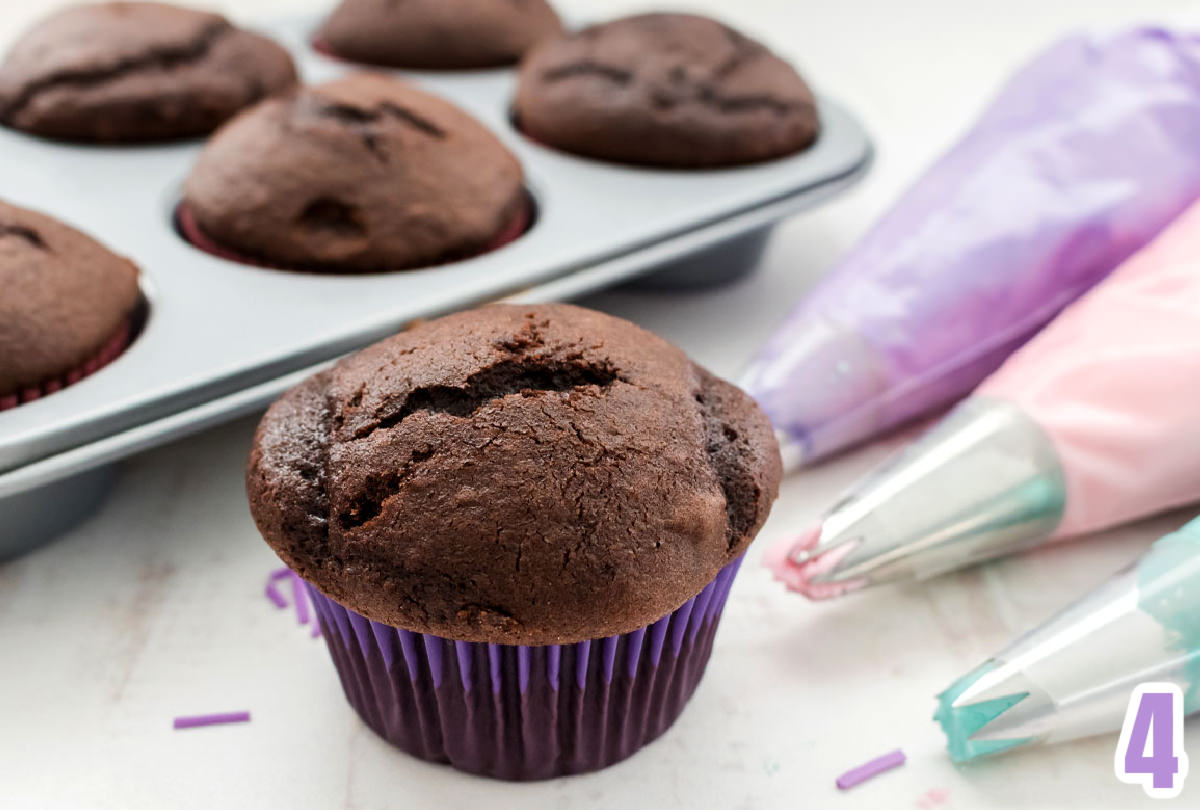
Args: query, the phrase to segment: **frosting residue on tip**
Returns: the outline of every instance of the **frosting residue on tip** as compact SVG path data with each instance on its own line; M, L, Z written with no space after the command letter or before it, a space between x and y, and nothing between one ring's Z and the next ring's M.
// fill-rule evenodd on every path
M1138 563L1137 569L1140 609L1158 621L1167 631L1170 649L1179 654L1187 684L1179 684L1184 690L1185 713L1189 714L1200 710L1200 517L1179 530L1158 540Z
M764 566L772 572L774 579L782 583L793 591L799 591L800 583L798 576L800 566L794 562L792 558L795 553L809 550L815 546L819 536L819 530L811 529L798 538L792 538L776 543L768 548L764 557Z
M1028 738L978 741L970 739L977 732L1026 698L1029 693L1018 693L1000 698L955 707L954 702L973 684L995 668L995 661L989 661L960 678L937 697L938 706L933 719L939 723L947 739L947 749L952 761L960 764L977 758L1000 753L1025 745L1033 741Z
M812 551L817 545L820 535L820 526L807 531L795 539L776 544L767 551L763 564L773 573L775 579L781 582L790 590L816 601L837 598L862 587L866 584L864 580L852 580L844 582L815 582L814 578L830 573L857 546L857 542L849 542L819 553L802 563L795 562L796 553Z

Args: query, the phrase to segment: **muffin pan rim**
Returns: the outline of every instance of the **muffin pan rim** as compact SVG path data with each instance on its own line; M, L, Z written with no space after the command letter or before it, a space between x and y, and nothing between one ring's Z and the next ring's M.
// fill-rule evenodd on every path
M660 261L649 258L660 245L670 259L700 250L706 233L747 214L746 225L727 237L769 224L752 215L768 209L770 222L854 181L871 161L870 141L852 116L836 104L819 96L824 131L809 151L781 160L724 169L689 171L628 166L572 156L530 141L508 118L516 71L492 69L457 73L387 70L462 106L494 131L526 168L525 185L537 202L538 218L529 232L500 250L450 265L369 276L308 275L252 269L268 280L258 294L274 289L309 287L306 295L320 299L336 287L360 287L358 298L377 298L381 291L367 280L385 278L391 286L415 286L411 279L439 275L440 293L403 306L376 311L347 328L348 310L337 315L343 325L322 330L319 324L308 341L262 347L224 347L229 363L209 365L204 372L176 372L172 384L162 375L150 386L142 372L168 349L185 359L188 347L169 344L187 332L177 277L190 274L193 285L220 287L248 268L201 252L175 235L168 213L179 198L179 187L203 141L179 141L146 147L96 147L54 143L8 130L0 131L0 150L17 154L22 171L0 183L0 197L43 211L76 226L138 263L154 317L116 365L64 391L6 412L0 419L0 472L0 494L17 486L15 472L69 450L112 439L119 433L172 418L251 389L365 345L415 319L544 287L572 295L632 276ZM655 206L670 209L666 199L692 197L702 188L723 202L706 208L706 216L682 215L666 219L619 242L604 234L605 250L579 250L565 231L555 246L537 237L565 225L557 220L573 200L565 188L579 182L591 183L574 204L607 199L611 211L657 188ZM108 227L94 211L112 203L102 191L104 176L119 177L130 171L155 177L145 199L153 199L156 229ZM256 26L289 48L305 81L321 81L364 68L330 60L307 47L311 17L287 23ZM165 268L172 251L158 253L165 238L196 259L183 270ZM499 283L479 283L488 272L509 272L525 267ZM205 337L203 318L192 320L190 338ZM232 326L238 313L215 314L217 325ZM608 270L575 285L571 278L599 268ZM90 162L107 166L99 178L79 164ZM28 193L33 186L55 187L51 193ZM646 268L636 266L646 256Z

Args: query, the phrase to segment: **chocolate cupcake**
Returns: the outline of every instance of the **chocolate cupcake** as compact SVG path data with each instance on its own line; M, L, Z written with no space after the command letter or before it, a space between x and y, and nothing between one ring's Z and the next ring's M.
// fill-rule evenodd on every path
M70 7L49 16L24 34L0 65L0 124L50 138L99 142L139 142L206 135L245 106L294 85L297 76L290 57L282 47L263 37L238 29L217 15L154 2L111 2Z
M793 68L762 45L714 20L686 14L645 14L595 26L537 46L522 63L514 110L519 125L530 137L546 145L583 156L624 163L687 168L719 167L775 159L804 150L815 141L819 127L813 93Z
M622 759L666 730L677 717L703 673L725 597L741 559L777 495L782 463L769 423L749 397L691 362L679 349L623 320L567 305L490 306L431 321L368 348L294 388L271 407L258 429L246 477L252 513L265 540L308 585L349 701L376 732L413 755L495 777L533 779L595 769Z
M409 0L399 3L388 0L343 0L314 37L314 43L319 50L346 60L389 67L440 70L489 68L515 64L529 48L542 39L559 34L563 30L558 16L546 0Z
M278 267L329 272L376 272L432 265L480 254L518 236L527 222L528 208L520 163L489 130L463 111L400 80L376 74L359 74L264 102L223 127L205 147L188 178L179 221L186 236L199 246L247 261Z
M120 354L129 343L139 302L138 270L130 261L112 253L90 237L47 216L0 202L0 331L0 411L46 396L91 374Z

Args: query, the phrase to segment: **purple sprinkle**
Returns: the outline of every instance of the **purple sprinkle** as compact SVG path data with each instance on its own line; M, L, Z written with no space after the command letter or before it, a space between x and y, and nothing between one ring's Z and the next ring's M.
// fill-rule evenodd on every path
M173 718L173 729L178 730L195 728L208 726L249 722L251 718L250 711L235 712L193 716L184 716Z
M319 621L314 620L312 623L311 638L317 638L321 637L322 633Z
M300 625L304 625L308 624L310 617L309 605L302 581L299 577L291 574L291 584L293 599L297 620Z
M846 790L857 786L885 772L901 766L906 763L906 757L902 750L897 749L848 771L837 778L836 785L841 790Z
M266 585L265 592L266 597L278 608L286 608L288 604L286 599L279 591L276 583L291 574L290 569L283 568L273 572L270 576Z

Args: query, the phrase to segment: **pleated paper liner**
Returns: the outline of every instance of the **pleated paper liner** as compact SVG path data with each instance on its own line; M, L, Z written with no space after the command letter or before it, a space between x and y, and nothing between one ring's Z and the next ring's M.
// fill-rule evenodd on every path
M302 267L293 267L242 254L220 243L201 228L189 206L182 202L175 208L174 219L176 230L183 239L199 250L224 259L242 264L269 269L322 273L329 273L334 271L317 269L310 271ZM536 217L536 205L531 195L526 193L517 211L504 227L478 255L483 255L499 249L517 240L534 226ZM396 270L412 270L440 266L475 257L466 256L433 264L400 268ZM358 275L363 273L349 272L345 275Z
M455 641L375 623L325 597L314 586L308 586L327 643L350 704L376 733L411 755L481 775L510 780L534 780L601 769L626 758L667 730L680 714L703 675L729 591L741 562L740 558L726 566L702 592L660 621L631 633L562 646L529 647Z
M103 368L120 356L129 346L136 333L135 317L131 317L124 322L114 335L105 342L98 352L81 364L65 373L53 376L36 385L27 387L16 392L0 395L0 411L5 411L50 395L78 382Z

